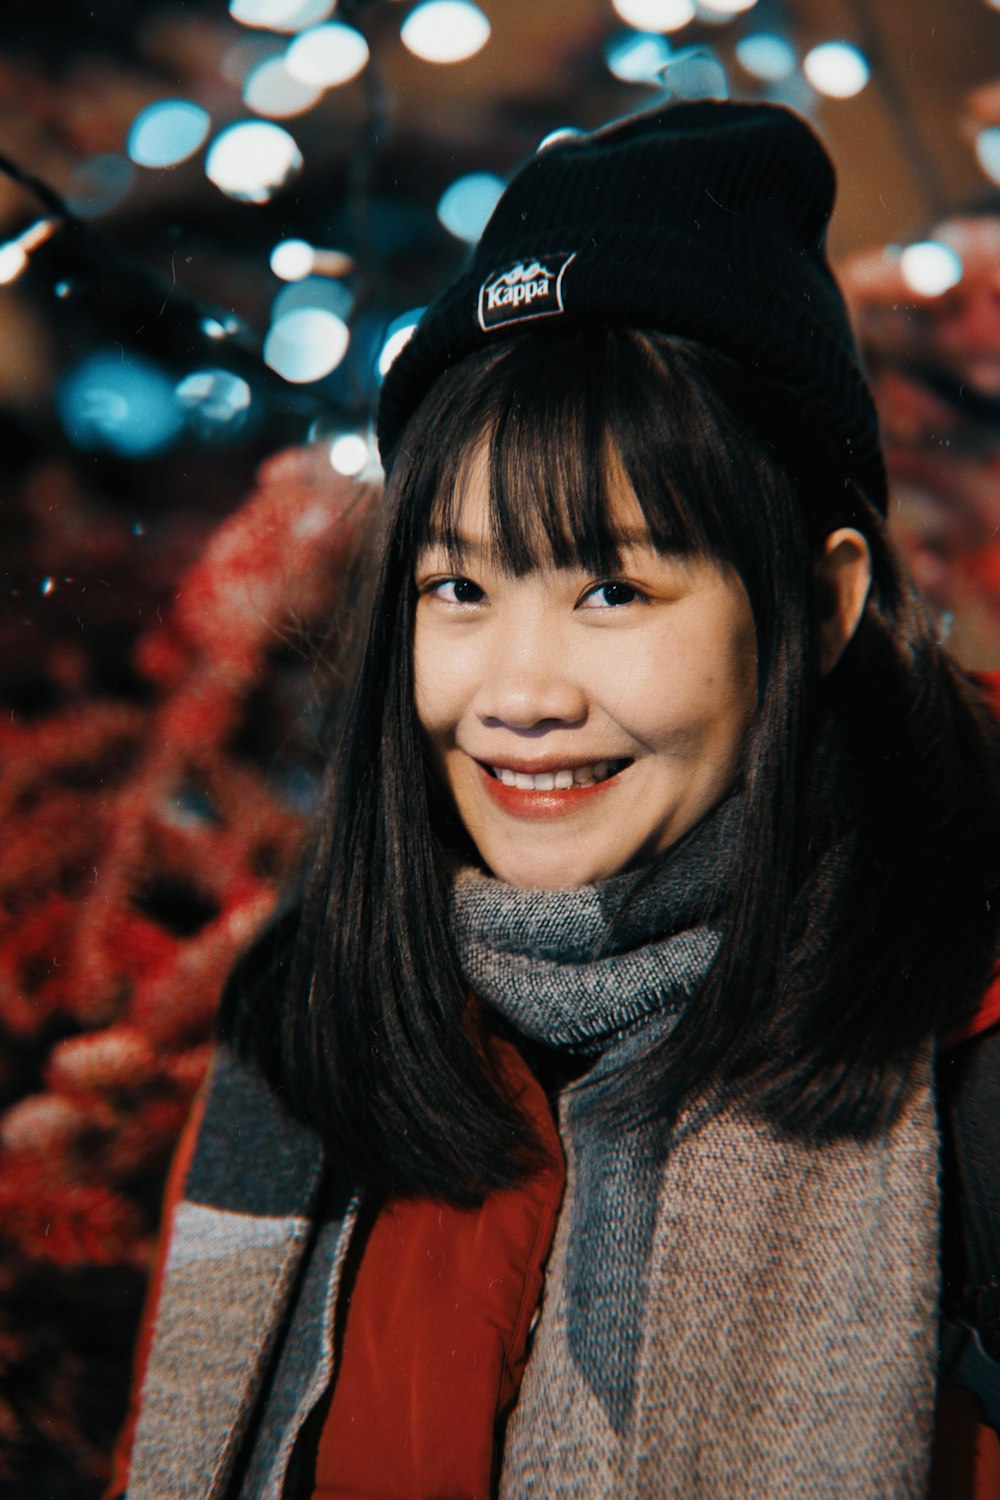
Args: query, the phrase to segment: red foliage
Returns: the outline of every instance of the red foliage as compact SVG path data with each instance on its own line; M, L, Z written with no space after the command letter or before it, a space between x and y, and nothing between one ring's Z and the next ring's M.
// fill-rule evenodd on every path
M957 217L937 226L933 237L951 247L961 259L962 275L954 286L938 296L920 295L907 284L899 252L884 248L855 257L844 269L844 278L879 410L892 489L890 523L919 590L941 622L942 632L958 660L972 671L1000 669L1000 418L997 403L1000 387L1000 215Z
M69 1473L99 1479L118 1410L88 1416L88 1364L34 1308L63 1302L67 1321L99 1319L101 1309L123 1316L126 1345L154 1235L160 1184L173 1146L208 1061L213 1014L233 960L268 919L297 852L303 815L282 791L276 744L304 756L303 732L285 706L279 722L265 722L263 750L241 744L248 718L280 681L295 642L330 616L361 492L335 475L321 450L294 450L266 462L250 499L218 528L176 589L173 605L135 644L134 660L153 691L147 703L86 699L87 669L78 662L72 690L83 684L84 702L27 722L14 712L0 718L0 812L5 826L5 855L0 877L0 1275L7 1312L0 1326L0 1482L26 1478L40 1441L61 1451ZM44 667L65 687L65 639L50 641ZM63 482L58 496L64 524L72 530L74 492ZM104 516L96 531L113 552L113 528ZM81 500L80 525L91 518Z

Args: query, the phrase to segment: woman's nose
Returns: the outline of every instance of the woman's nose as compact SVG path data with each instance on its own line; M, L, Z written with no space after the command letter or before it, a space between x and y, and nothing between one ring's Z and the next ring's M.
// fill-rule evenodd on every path
M540 621L533 626L527 623L498 631L491 645L490 655L474 708L483 723L524 731L578 723L585 719L588 706L585 690L557 633Z

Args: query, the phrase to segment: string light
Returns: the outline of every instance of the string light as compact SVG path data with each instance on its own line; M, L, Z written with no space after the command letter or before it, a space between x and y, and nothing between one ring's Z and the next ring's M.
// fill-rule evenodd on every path
M803 71L807 80L817 92L833 98L844 99L855 96L865 87L870 77L869 65L863 53L855 45L842 41L830 41L813 48L803 60Z
M285 58L285 65L289 73L304 84L327 88L342 85L360 74L369 60L369 48L365 37L353 27L336 22L331 22L305 31L290 43Z
M207 138L211 123L210 116L204 108L188 100L172 99L159 101L142 110L133 121L128 136L126 150L130 159L139 166L164 169L176 166L194 155Z
M404 44L414 55L426 61L438 63L455 63L475 55L487 42L491 33L490 23L484 13L469 0L424 0L407 17L401 28L401 37Z
M922 296L939 297L959 283L962 277L964 268L961 258L953 248L939 241L930 240L913 244L904 249L900 257L900 271L903 279L911 290Z
M442 225L457 238L470 243L478 240L503 190L504 184L502 179L491 173L472 173L455 180L442 194L437 207L437 216Z
M235 200L256 203L266 203L302 169L302 157L294 138L281 127L270 123L254 121L237 123L222 130L210 147L206 161L206 175L225 195Z
M624 22L638 30L654 32L670 32L688 25L695 17L695 8L693 0L612 0L613 7Z

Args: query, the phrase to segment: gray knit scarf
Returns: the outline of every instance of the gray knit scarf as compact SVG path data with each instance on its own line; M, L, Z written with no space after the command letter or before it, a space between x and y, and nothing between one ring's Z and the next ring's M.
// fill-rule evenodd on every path
M664 1045L684 1008L694 1006L715 956L742 803L730 798L656 866L579 889L543 892L514 888L470 870L460 873L453 890L452 929L463 974L478 995L533 1041L592 1060L583 1077L562 1092L557 1115L567 1159L567 1192L549 1265L543 1306L520 1398L506 1436L502 1494L718 1497L920 1496L924 1491L932 1417L937 1269L936 1131L927 1056L913 1072L903 1114L879 1140L818 1146L785 1138L736 1108L697 1099L677 1123L628 1124L607 1109L623 1078Z

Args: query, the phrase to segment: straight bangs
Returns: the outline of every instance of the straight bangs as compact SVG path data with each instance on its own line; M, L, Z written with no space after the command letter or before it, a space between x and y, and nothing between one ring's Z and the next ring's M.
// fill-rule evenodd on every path
M775 462L768 445L721 394L730 362L699 345L621 329L583 328L507 341L496 353L470 355L438 382L425 404L422 442L400 453L387 496L401 554L413 558L428 544L443 545L456 569L463 563L459 518L463 498L476 483L488 483L488 510L494 561L517 577L541 566L576 567L595 573L616 571L624 540L613 527L612 481L625 479L637 499L652 545L665 554L700 557L736 567L754 600L759 513L747 465L766 486ZM739 465L731 460L735 439L742 455Z

